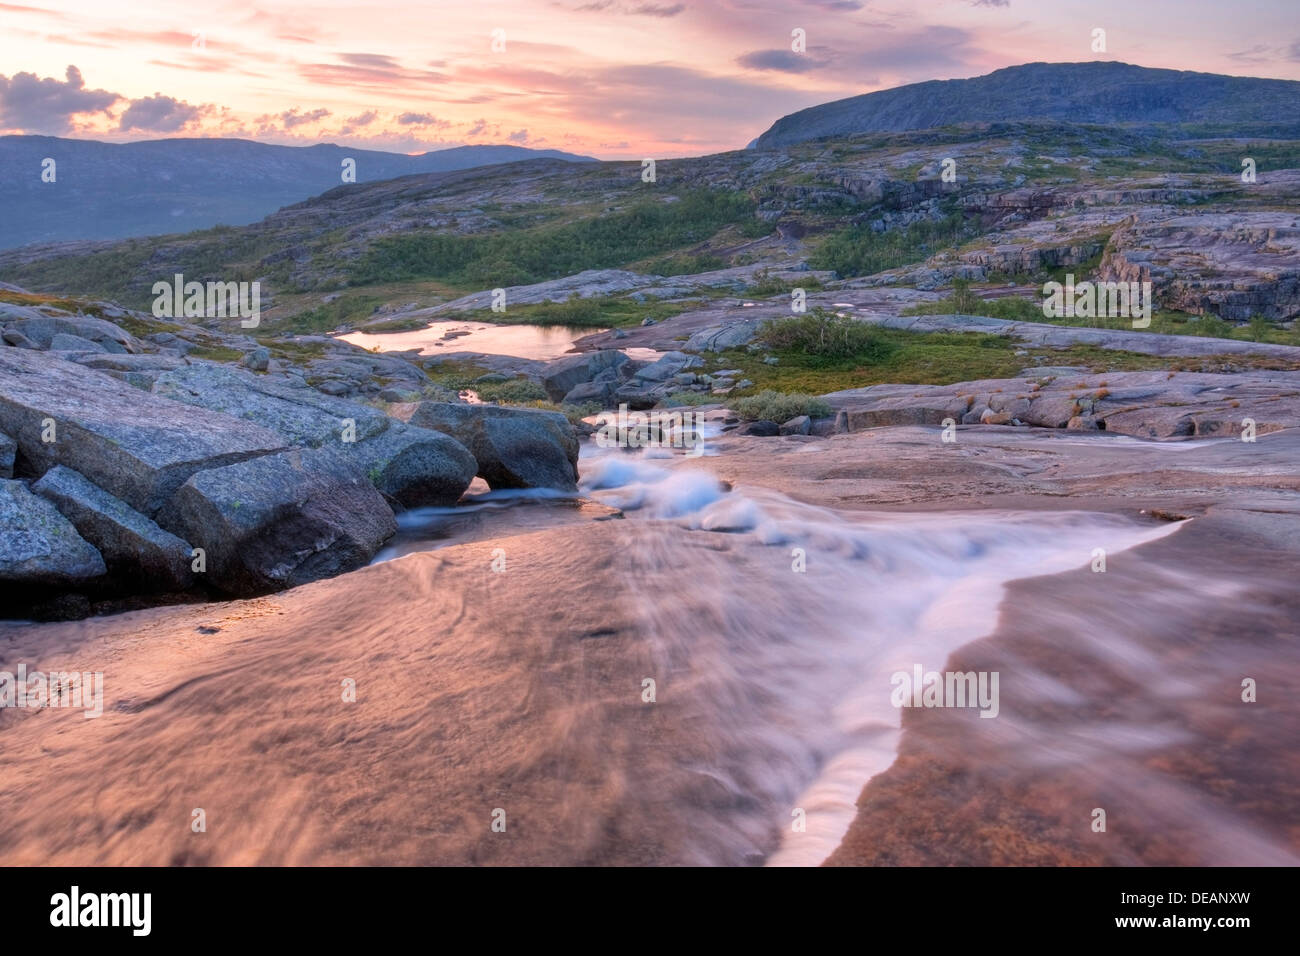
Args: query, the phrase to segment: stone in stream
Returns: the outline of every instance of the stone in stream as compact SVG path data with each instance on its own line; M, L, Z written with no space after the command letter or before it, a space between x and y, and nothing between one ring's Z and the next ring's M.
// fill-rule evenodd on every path
M18 473L38 477L57 465L68 466L144 515L152 516L193 473L281 450L287 443L273 432L250 422L176 402L134 388L119 379L45 353L7 347L0 350L0 429L18 443Z
M736 434L760 437L775 437L781 433L781 427L777 422L766 420L759 420L742 424L736 429Z
M463 444L477 462L477 473L493 488L546 488L567 492L576 491L579 444L574 427L560 413L537 410L508 408L498 406L422 402L390 406L390 413L400 420L420 427L444 432Z
M181 591L191 586L191 547L187 542L164 530L155 523L69 468L57 465L31 486L34 492L50 502L71 522L79 534L98 549L109 571L132 591Z
M70 522L49 502L35 495L19 480L0 480L0 592L6 604L25 602L31 595L22 593L22 589L74 588L92 582L106 573L105 564L98 551L80 536Z
M580 383L563 396L563 404L581 405L593 402L606 407L610 404L618 387L618 382L607 380L603 381L593 380L594 381Z
M239 597L262 594L350 571L365 565L397 528L394 516L383 498L362 473L332 449L294 449L196 473L176 493L159 516L159 523L205 551L207 580L218 589Z
M779 431L780 435L806 435L810 434L812 421L808 415L802 415L791 419L780 426Z

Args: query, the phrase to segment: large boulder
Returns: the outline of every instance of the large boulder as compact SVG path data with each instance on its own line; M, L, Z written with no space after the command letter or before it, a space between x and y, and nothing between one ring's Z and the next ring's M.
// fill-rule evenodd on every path
M136 389L116 378L42 352L9 348L0 350L0 430L14 438L18 446L18 473L36 478L57 465L69 467L147 516L152 516L193 473L281 450L287 443L275 433L256 424L200 408L196 408Z
M383 495L398 507L408 508L421 506L454 504L466 490L478 471L476 460L460 441L445 432L393 422L384 431L364 441L339 446L338 453L357 466Z
M158 516L159 524L205 551L207 581L222 591L241 596L267 593L363 567L397 528L395 519L385 500L361 472L332 449L293 449L197 473L186 481Z
M15 599L25 600L22 589L76 588L102 577L106 571L105 563L95 548L81 537L71 523L49 502L35 495L20 481L0 479L0 593L4 594L6 604Z
M593 381L604 371L618 368L629 361L628 356L617 350L599 350L564 357L548 363L541 377L541 384L551 401L560 402L579 384Z
M422 402L390 406L390 414L413 425L446 433L466 447L477 462L477 473L493 488L547 488L567 492L576 491L579 444L575 429L563 415L555 412L484 405Z
M170 592L184 590L191 585L191 546L69 468L57 465L31 487L34 492L52 503L80 534L98 550L111 574L131 590Z
M329 446L342 454L375 484L376 488L400 507L452 504L462 495L477 471L473 457L458 441L443 432L400 426L387 415L371 407L320 393L316 390L283 385L239 369L207 363L198 363L160 374L152 390L175 400L254 421L277 433L290 445L313 448Z

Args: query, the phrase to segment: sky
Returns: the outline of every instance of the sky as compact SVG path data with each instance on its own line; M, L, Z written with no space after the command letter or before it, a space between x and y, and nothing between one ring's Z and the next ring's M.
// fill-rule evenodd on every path
M699 155L743 147L783 114L831 100L923 80L968 77L1024 62L1112 59L1148 66L1300 80L1300 0L670 0L427 0L423 2L192 2L188 0L76 0L41 2L0 3L0 133L36 133L121 142L179 136L236 137L289 145L325 143L409 153L469 144L505 143L570 151L607 159ZM1096 28L1105 30L1105 52L1093 51Z

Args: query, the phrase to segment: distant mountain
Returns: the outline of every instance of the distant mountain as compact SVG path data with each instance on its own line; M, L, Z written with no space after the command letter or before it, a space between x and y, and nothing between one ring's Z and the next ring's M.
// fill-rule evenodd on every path
M1300 82L1148 68L1112 61L1078 63L1033 63L1006 68L972 79L923 82L839 100L786 115L750 145L761 150L827 137L936 128L955 124L1018 121L1069 121L1085 124L1242 124L1295 123L1300 114Z
M540 158L595 163L593 158L552 150L537 150L508 145L464 146L412 156L323 144L307 147L290 147L231 139L173 139L117 144L42 136L0 135L0 249L38 242L121 238L188 231L220 225L242 225L255 222L284 206L294 204L340 185L343 159L355 159L357 182L373 182L418 173L440 172ZM47 158L55 159L56 182L42 182L42 162Z

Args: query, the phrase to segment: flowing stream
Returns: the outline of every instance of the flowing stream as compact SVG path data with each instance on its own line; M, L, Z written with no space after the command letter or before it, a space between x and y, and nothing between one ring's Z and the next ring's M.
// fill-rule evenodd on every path
M712 473L662 449L636 452L587 447L581 469L581 492L624 513L627 542L617 560L629 585L620 599L635 605L635 640L646 645L656 673L680 675L672 685L679 698L688 693L691 718L711 734L710 759L692 767L736 809L706 828L695 863L765 862L769 865L817 865L836 848L853 818L856 800L866 781L892 764L900 736L900 711L891 701L893 673L943 670L951 652L994 631L1005 584L1014 579L1078 569L1086 574L1095 547L1111 556L1174 531L1178 524L1140 525L1121 517L1083 512L980 512L921 514L842 512L804 504L762 487L725 488ZM408 514L406 535L376 560L454 542L463 507ZM553 493L511 492L482 494L467 512L471 517L562 506ZM728 549L692 545L700 531L728 533ZM791 829L796 808L806 815L806 832ZM773 853L773 828L785 834Z

